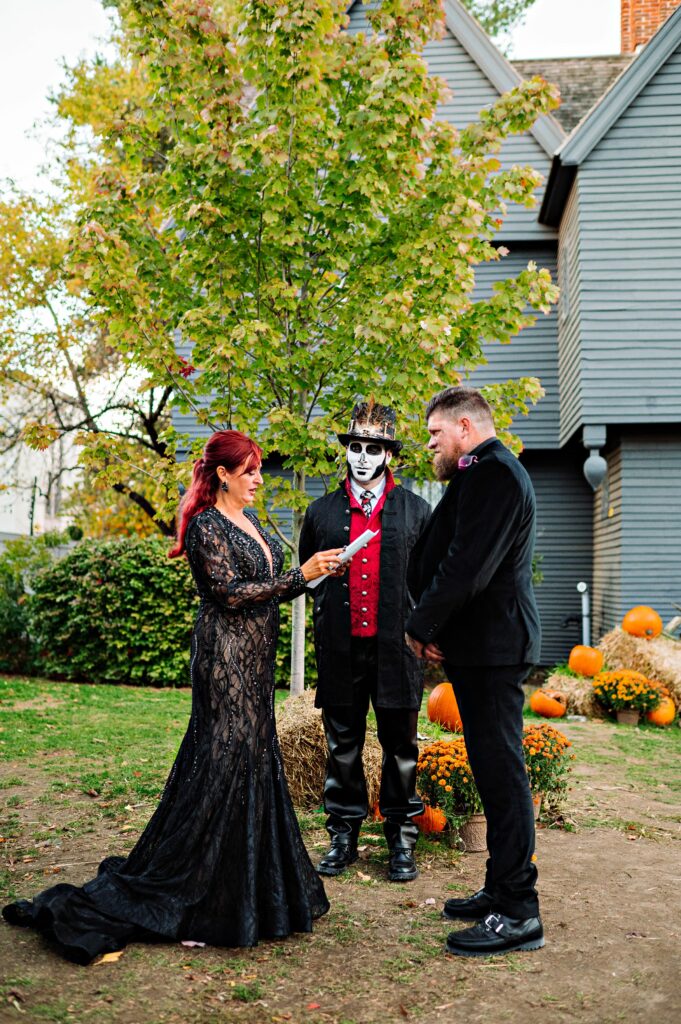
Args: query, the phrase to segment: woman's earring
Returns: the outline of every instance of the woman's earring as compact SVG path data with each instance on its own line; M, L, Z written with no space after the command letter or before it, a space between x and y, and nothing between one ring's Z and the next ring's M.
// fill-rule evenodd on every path
M224 493L229 491L229 487L227 481L223 481L221 484L221 489Z

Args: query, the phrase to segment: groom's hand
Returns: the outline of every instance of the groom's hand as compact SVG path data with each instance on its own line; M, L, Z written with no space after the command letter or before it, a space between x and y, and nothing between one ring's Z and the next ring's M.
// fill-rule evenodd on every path
M438 664L444 662L445 658L439 646L435 643L427 643L423 650L423 657L428 661Z
M407 645L416 657L423 659L425 657L424 650L424 644L412 637L407 633L405 633L405 641Z

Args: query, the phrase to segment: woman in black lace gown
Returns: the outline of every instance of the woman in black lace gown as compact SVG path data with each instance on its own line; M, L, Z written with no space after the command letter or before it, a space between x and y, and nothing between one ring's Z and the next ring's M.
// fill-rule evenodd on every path
M2 913L9 923L33 927L47 935L65 958L82 964L135 940L192 940L220 946L253 946L262 938L282 938L296 931L307 932L329 906L322 883L305 851L285 779L274 719L274 663L279 621L279 602L301 594L307 582L337 567L338 550L319 553L301 567L282 573L283 555L279 543L263 531L254 513L245 511L260 483L260 448L250 439L234 430L215 433L195 466L192 484L184 498L178 542L171 555L186 552L201 600L192 641L192 710L188 728L156 811L128 858L110 857L101 863L97 877L81 887L60 883L33 898L6 905Z

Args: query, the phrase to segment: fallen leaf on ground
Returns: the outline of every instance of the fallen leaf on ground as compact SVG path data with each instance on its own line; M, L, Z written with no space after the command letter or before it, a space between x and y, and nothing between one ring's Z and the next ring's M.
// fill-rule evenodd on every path
M98 965L104 963L109 963L118 961L123 955L124 950L120 950L118 951L112 952L101 955L103 956L95 963Z
M371 881L371 876L368 875L360 871L357 871L357 877L363 881Z
M183 940L181 943L182 946L189 947L197 947L204 948L206 944L205 942L190 940Z
M308 1010L319 1009L321 1008L321 1004L314 1002L312 1002L306 1005Z

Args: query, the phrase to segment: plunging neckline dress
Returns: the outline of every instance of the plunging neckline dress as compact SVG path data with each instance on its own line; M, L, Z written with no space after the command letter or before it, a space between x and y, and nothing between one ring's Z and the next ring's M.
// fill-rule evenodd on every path
M254 946L258 941L311 931L313 921L329 909L323 885L305 850L286 782L274 719L274 667L279 625L279 602L302 594L306 582L298 567L283 573L283 551L277 540L263 531L254 513L246 513L272 553L272 568L260 543L212 506L197 514L189 523L186 536L187 557L201 600L191 644L192 707L190 721L157 808L129 856L104 859L96 877L81 887L61 883L28 900L20 900L5 907L2 913L10 923L37 928L50 938L65 958L85 964L101 953L116 951L132 940L195 940L218 946Z

